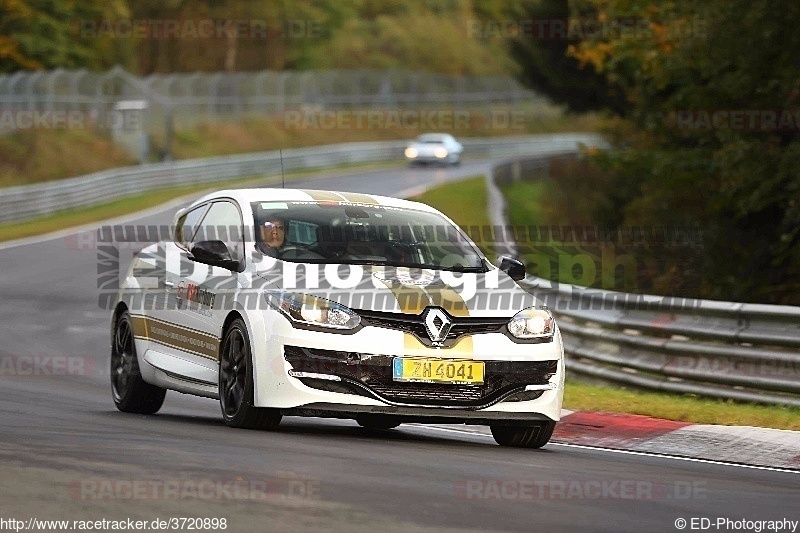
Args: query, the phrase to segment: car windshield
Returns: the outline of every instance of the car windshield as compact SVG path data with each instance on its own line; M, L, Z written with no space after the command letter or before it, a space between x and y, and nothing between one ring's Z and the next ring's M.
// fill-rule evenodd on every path
M394 207L334 202L298 202L256 202L252 204L256 229L256 245L264 253L290 262L380 265L471 272L486 272L483 257L467 239L461 230L436 213ZM277 223L282 223L285 233L283 242L275 245L261 228L270 228Z
M440 135L423 135L419 136L417 142L425 144L429 143L433 143L440 144L445 142L445 137Z

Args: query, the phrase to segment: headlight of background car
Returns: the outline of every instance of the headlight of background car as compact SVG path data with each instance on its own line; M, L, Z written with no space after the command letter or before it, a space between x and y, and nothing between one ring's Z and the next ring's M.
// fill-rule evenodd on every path
M361 320L360 316L345 306L332 301L299 293L269 292L265 294L269 304L276 308L289 318L291 322L337 329L352 329L358 326Z
M447 157L448 153L447 149L443 147L437 147L434 151L434 155L438 158L443 158Z
M522 339L543 338L553 336L555 329L555 321L552 315L548 309L544 307L537 308L533 307L521 311L514 316L509 322L507 327L510 333L515 337Z
M410 159L416 158L418 155L418 151L416 148L412 147L407 147L404 153L406 157Z

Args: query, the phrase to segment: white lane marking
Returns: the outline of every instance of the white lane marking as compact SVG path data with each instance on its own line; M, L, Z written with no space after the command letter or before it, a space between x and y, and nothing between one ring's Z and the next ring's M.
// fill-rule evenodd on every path
M646 452L631 450L622 450L583 445L565 443L551 442L547 446L557 446L610 453L639 456L651 457L724 466L796 474L800 474L800 470L795 470L786 468L751 465L730 462L688 457L670 455L665 453ZM417 428L450 433L465 434L469 435L490 438L494 438L490 435L472 431L414 424L409 424Z
M552 442L550 445L576 448L622 454L652 457L684 461L734 467L749 469L779 472L795 474L800 474L800 470L778 467L774 467L755 465L750 465L739 463L698 458L679 456L662 453L637 451L633 450L621 450L565 443Z

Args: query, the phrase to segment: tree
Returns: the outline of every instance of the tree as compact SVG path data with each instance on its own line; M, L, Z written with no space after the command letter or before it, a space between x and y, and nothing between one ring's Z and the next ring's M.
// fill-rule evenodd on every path
M0 72L11 72L21 69L50 69L58 67L73 68L105 69L119 63L125 64L130 55L129 44L112 38L98 37L87 37L81 34L84 21L117 20L129 16L125 0L92 0L70 1L46 0L0 0Z
M604 76L598 73L590 66L567 53L570 48L580 43L583 33L581 24L594 13L594 9L571 10L568 0L530 0L510 12L519 25L518 35L510 40L510 55L520 67L519 77L522 82L550 97L553 101L566 104L569 109L576 112L609 109L617 113L625 112L625 100L623 92ZM572 15L573 24L571 32L568 23ZM568 29L562 33L562 24Z
M573 56L623 90L629 107L623 114L638 133L627 138L628 148L619 149L606 156L621 184L639 180L638 194L630 194L623 203L622 216L627 223L684 223L691 220L703 226L706 246L701 266L707 297L800 304L797 281L800 270L800 129L796 114L800 92L796 55L800 40L794 22L800 19L800 3L763 0L691 0L662 2L656 5L644 0L587 0L573 3L578 8L591 7L600 21L635 19L645 21L648 30L634 39L610 33L583 40L571 49Z

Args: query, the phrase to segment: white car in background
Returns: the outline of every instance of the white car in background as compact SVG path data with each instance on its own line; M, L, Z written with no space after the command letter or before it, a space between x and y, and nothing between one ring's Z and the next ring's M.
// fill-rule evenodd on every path
M463 147L451 134L431 133L427 133L421 135L411 144L406 148L404 153L409 164L413 164L436 163L446 165L456 165L460 163L463 151Z
M565 371L561 334L549 310L515 283L526 275L522 262L502 257L499 268L491 265L465 233L443 214L422 203L357 193L280 189L224 190L207 195L176 214L173 239L148 246L135 256L121 289L111 320L111 386L114 403L120 411L151 414L160 410L167 389L218 399L226 425L244 428L275 428L284 415L355 419L364 428L387 430L406 422L487 424L500 445L537 448L547 443L561 414Z

